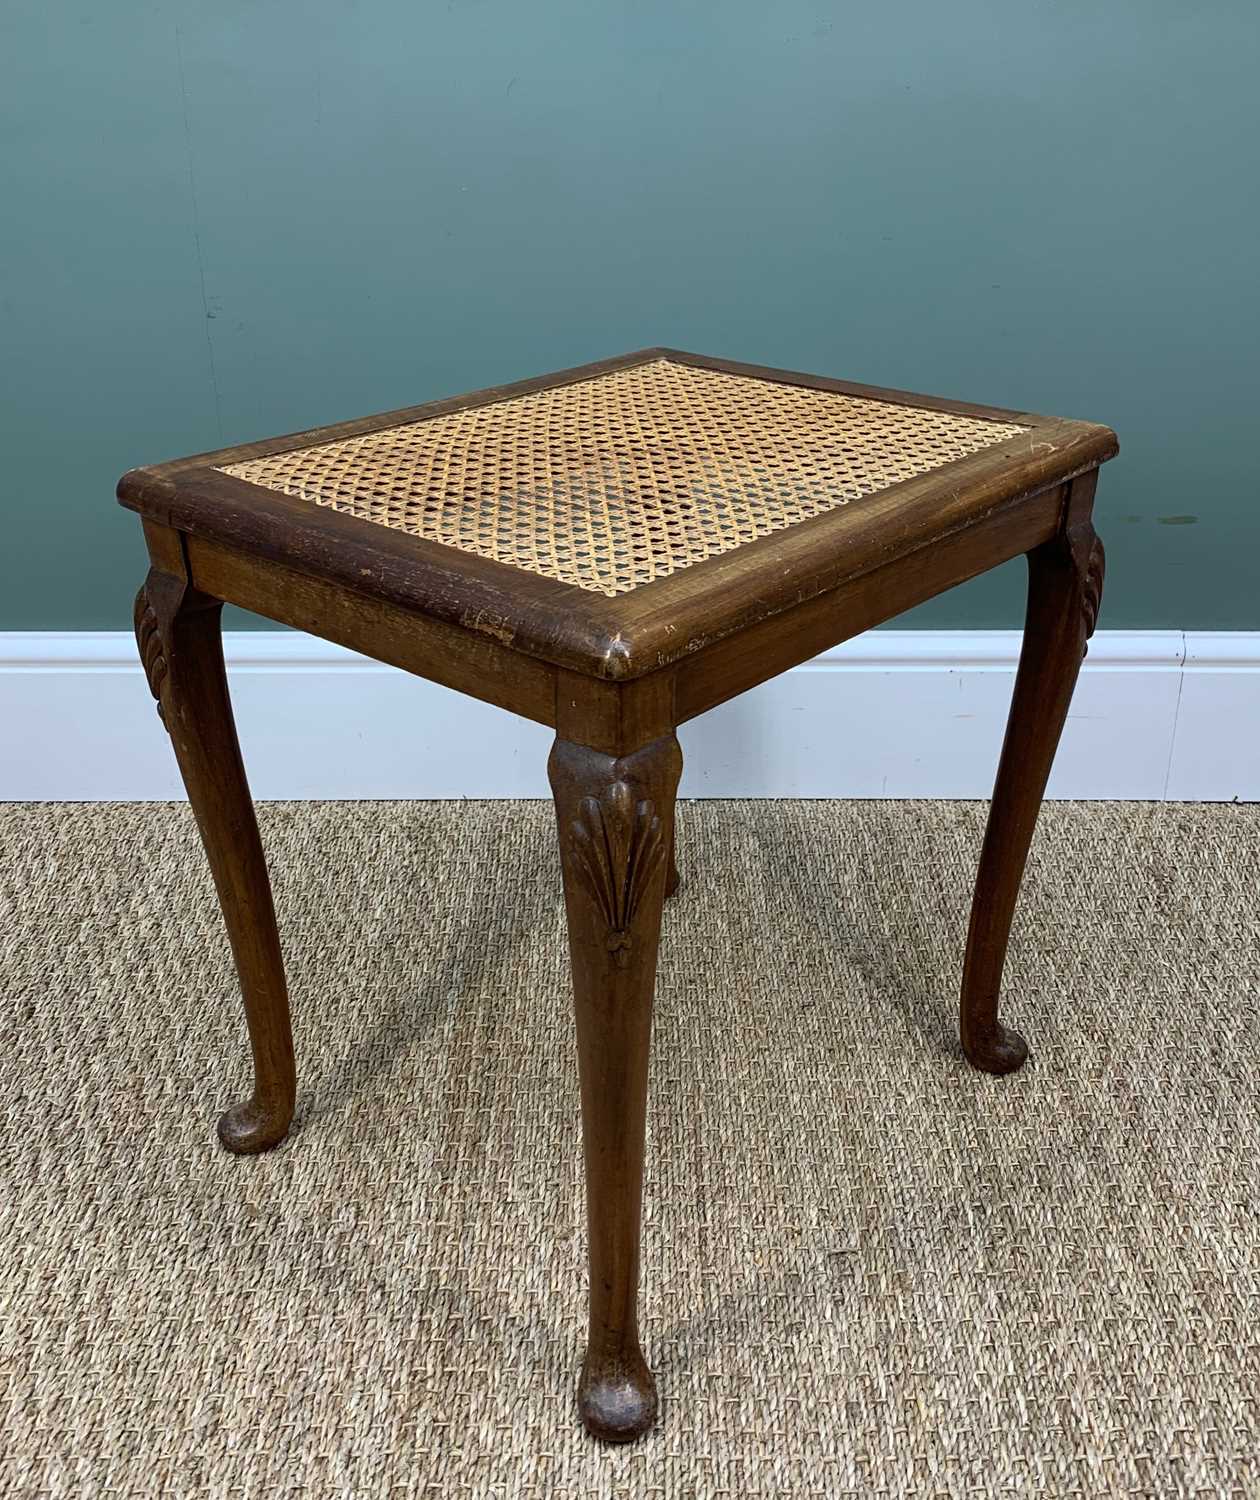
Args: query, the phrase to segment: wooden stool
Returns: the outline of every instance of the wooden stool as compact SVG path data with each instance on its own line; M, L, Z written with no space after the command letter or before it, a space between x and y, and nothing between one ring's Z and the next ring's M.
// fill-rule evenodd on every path
M962 981L961 1045L976 1067L1005 1074L1025 1061L1026 1043L998 1020L999 985L1015 902L1041 798L1100 598L1104 553L1090 521L1098 466L1118 451L1110 429L654 349L561 373L331 427L130 471L118 485L121 503L141 513L152 566L136 603L136 631L148 680L170 735L216 882L240 980L254 1059L254 1093L219 1120L219 1138L230 1152L264 1151L285 1137L295 1104L295 1067L284 973L267 871L233 725L218 624L226 600L555 727L549 770L558 822L574 989L586 1172L590 1271L589 1343L578 1392L585 1426L601 1439L630 1440L652 1425L658 1397L639 1343L636 1310L649 1039L662 901L674 888L674 806L681 765L676 726L833 645L1022 552L1031 575L1023 649L976 885Z

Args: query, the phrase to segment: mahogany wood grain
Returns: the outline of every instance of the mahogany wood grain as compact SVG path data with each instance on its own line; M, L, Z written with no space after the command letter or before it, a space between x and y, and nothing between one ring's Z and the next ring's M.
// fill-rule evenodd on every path
M430 619L273 562L191 536L186 544L191 575L199 588L280 623L290 625L539 722L554 725L555 669L508 649L492 637Z
M1029 589L1023 644L972 903L960 1004L962 1045L970 1062L989 1073L1004 1074L1020 1068L1027 1056L1027 1044L1019 1033L1004 1026L998 1018L1000 985L1012 920L1035 824L1088 639L1094 630L1100 603L1104 570L1104 551L1091 520L1096 475L1092 473L1072 483L1061 532L1028 553Z
M682 723L864 631L1050 538L1057 529L1064 491L1061 487L1037 493L1008 507L995 510L968 529L841 584L829 591L695 652L674 666L677 722Z
M221 602L194 590L186 578L158 567L163 548L170 563L170 536L154 549L155 562L136 600L135 617L138 646L150 686L171 739L212 872L243 995L254 1066L254 1086L251 1098L225 1111L218 1124L219 1139L229 1151L244 1154L267 1150L285 1137L294 1110L296 1079L290 1017L281 951L264 854L237 741L224 668L220 628Z
M640 1348L637 1321L640 1227L650 1034L660 923L673 834L675 793L682 767L681 751L672 733L620 759L557 738L548 765L557 814L574 988L585 1156L590 1272L588 1348L579 1385L579 1408L588 1430L607 1441L625 1441L644 1433L656 1417L656 1385Z

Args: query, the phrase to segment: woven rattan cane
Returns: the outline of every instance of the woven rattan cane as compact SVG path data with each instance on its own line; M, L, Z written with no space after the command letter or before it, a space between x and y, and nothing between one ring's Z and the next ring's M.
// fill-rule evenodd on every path
M578 1406L591 1433L616 1442L641 1435L656 1417L656 1387L639 1342L636 1311L651 1009L664 903L679 882L674 851L680 724L851 636L1020 553L1028 557L1030 585L1024 645L972 906L960 1009L962 1051L975 1066L1000 1075L1022 1065L1027 1044L998 1018L1000 980L1012 916L1042 794L1100 598L1104 557L1091 520L1097 468L1117 450L1108 428L655 349L467 396L135 470L120 481L119 499L142 514L151 567L135 606L139 651L195 810L237 964L253 1053L254 1092L219 1119L219 1139L232 1153L262 1152L285 1138L295 1111L296 1072L285 976L269 880L233 725L218 627L225 600L327 638L555 729L548 769L556 810L573 983L587 1187L591 1317ZM794 877L767 868L765 913L794 898ZM704 900L705 870L688 875ZM456 717L429 734L457 735ZM499 900L492 883L469 899ZM175 997L153 997L164 1019ZM844 1102L829 1100L823 1130ZM799 868L818 878L807 848Z
M775 383L660 359L582 381L345 439L225 466L223 471L262 486L610 597L1027 432L1020 424Z

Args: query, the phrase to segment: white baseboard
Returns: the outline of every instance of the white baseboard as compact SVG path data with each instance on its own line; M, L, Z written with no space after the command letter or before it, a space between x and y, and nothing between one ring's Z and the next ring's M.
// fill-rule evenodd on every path
M1015 631L880 631L861 636L683 727L685 797L984 798L990 793L1020 641ZM544 797L550 731L303 634L267 631L226 633L225 641L242 744L255 795L262 798ZM1260 632L1102 631L1094 637L1056 763L1049 795L1064 798L1219 800L1260 798ZM0 633L0 800L148 800L180 797L181 784L127 632Z

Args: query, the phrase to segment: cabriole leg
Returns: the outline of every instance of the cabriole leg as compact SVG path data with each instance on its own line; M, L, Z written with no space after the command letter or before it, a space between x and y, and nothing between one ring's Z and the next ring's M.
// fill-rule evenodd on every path
M218 1124L219 1139L230 1152L251 1153L269 1149L284 1138L293 1114L296 1086L289 1006L268 873L237 740L224 667L220 628L221 602L195 591L183 576L154 565L136 600L136 635L148 680L170 737L212 871L243 994L254 1065L254 1089L250 1098L224 1112Z
M681 752L672 733L620 758L558 739L550 757L549 770L558 819L574 986L586 1173L590 1274L589 1339L578 1392L581 1415L590 1433L609 1441L627 1441L651 1427L657 1408L655 1383L640 1348L636 1317L649 1048L659 932L672 843L675 793L681 769Z
M1019 1069L1028 1054L1024 1038L998 1020L1000 985L1011 924L1035 824L1088 639L1094 630L1103 582L1104 552L1090 520L1095 478L1093 474L1073 482L1062 531L1029 554L1029 591L1023 645L974 893L964 967L960 1010L962 1046L968 1059L977 1067L999 1075Z

